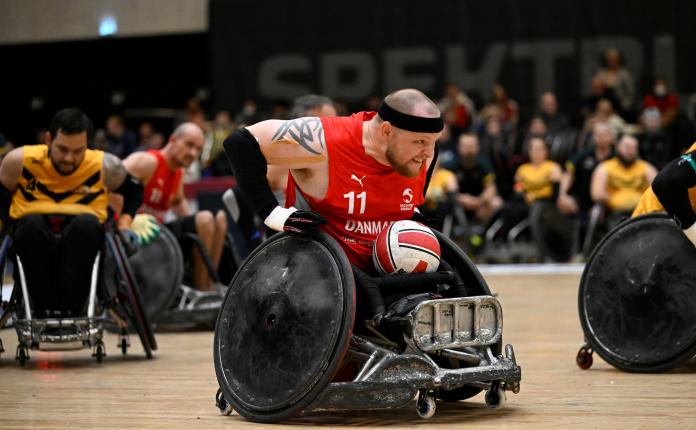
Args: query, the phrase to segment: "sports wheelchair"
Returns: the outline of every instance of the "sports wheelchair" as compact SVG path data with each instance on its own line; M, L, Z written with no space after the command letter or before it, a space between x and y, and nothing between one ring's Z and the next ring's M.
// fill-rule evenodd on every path
M153 239L146 244L138 246L128 259L135 278L140 286L146 313L155 326L177 327L200 326L212 326L216 320L226 286L237 268L240 260L233 249L231 235L226 236L222 259L218 270L215 270L210 257L202 241L196 234L188 233L185 237L198 249L210 277L218 288L208 291L200 291L191 287L192 279L190 263L185 262L179 243L173 233L163 226L157 226Z
M92 268L85 316L64 318L35 318L30 294L27 287L25 271L20 257L12 252L10 236L5 236L0 247L0 272L4 273L4 269L8 260L13 261L16 281L8 301L3 301L0 294L0 306L3 312L0 318L0 328L4 327L11 318L18 337L18 344L15 357L23 367L30 358L29 350L69 350L92 349L97 362L101 363L106 354L103 333L106 326L112 327L119 333L118 346L125 355L130 345L129 330L136 330L148 359L153 357L152 351L157 349L157 344L144 308L139 288L128 261L123 241L119 233L112 227L107 227L104 248L96 255ZM0 353L5 351L0 340Z
M628 372L660 372L674 367L696 355L696 250L671 217L663 213L653 213L626 220L617 226L599 242L586 264L580 283L578 298L580 319L586 340L576 356L577 365L584 370L593 365L592 353L596 351L608 364Z
M395 291L402 293L391 302L384 300L386 311L373 318L356 321L356 279L342 248L329 235L308 236L277 234L254 250L242 265L232 281L217 319L214 343L214 364L219 386L215 401L220 413L228 415L234 410L251 421L275 422L315 410L360 410L404 407L417 396L416 409L419 416L429 418L435 413L436 400L453 401L469 398L484 390L486 404L496 407L502 404L506 390L518 393L520 386L521 370L516 361L511 345L502 346L502 313L500 305L471 261L451 240L435 231L441 246L442 256L441 271L427 274L393 275L381 278L378 285L385 298ZM374 315L374 300L369 300L370 313Z

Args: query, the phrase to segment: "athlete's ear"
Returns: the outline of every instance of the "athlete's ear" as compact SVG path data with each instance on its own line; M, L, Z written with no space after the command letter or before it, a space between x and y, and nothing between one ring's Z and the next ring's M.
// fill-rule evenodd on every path
M51 133L47 131L48 132L45 132L43 136L43 140L44 144L49 145L51 144L52 138Z
M379 129L380 135L380 137L385 138L390 138L394 130L390 122L386 121L383 121L380 125Z

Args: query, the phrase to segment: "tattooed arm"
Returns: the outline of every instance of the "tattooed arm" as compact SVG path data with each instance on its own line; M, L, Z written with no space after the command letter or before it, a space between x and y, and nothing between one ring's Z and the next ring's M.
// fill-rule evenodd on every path
M121 160L117 157L111 154L105 153L103 161L103 181L105 186L110 192L118 194L122 196L122 208L117 208L121 211L118 221L118 228L121 229L129 228L135 212L142 203L143 195L143 187L141 182L129 174Z
M292 169L304 169L325 164L327 160L323 126L319 118L313 117L306 117L286 121L276 120L267 120L246 128L258 140L261 151L269 165L283 166Z

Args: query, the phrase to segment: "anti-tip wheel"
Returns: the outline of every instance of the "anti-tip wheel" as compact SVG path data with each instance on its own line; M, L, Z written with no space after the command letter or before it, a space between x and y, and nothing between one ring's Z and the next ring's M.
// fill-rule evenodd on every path
M428 419L434 416L436 409L436 402L435 397L432 393L425 390L420 390L416 406L416 410L419 417L424 419Z
M488 390L485 395L485 399L486 405L492 408L496 409L500 408L504 405L506 398L505 392L502 387L498 384L494 384L491 389Z
M584 347L578 351L576 358L576 363L580 369L587 370L593 365L593 361L592 350Z
M224 416L228 416L232 413L233 409L232 405L225 399L221 389L218 389L216 396L216 406L220 414Z

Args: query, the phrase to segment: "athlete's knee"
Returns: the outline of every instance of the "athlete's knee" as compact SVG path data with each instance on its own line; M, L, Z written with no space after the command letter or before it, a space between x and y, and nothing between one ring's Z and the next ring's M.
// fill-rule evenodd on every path
M227 229L227 218L225 212L222 210L220 210L216 213L215 217L215 221L216 229L219 231L226 231Z
M198 234L207 236L211 235L214 231L215 227L213 214L209 211L205 210L206 211L200 211L195 215L195 219L196 229Z

